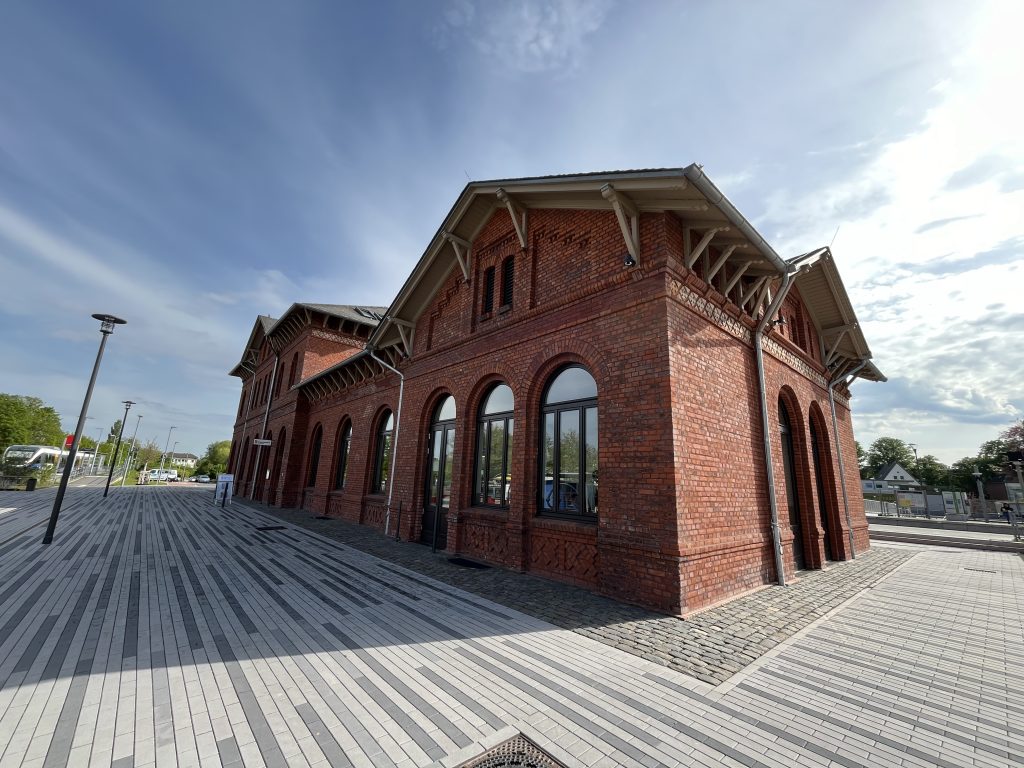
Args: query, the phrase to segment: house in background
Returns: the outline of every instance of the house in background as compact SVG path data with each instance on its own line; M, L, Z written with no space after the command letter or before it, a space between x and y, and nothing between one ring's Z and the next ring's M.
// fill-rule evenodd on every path
M278 319L257 317L239 363L231 372L242 384L229 462L237 493L259 501L340 518L455 555L578 584L603 594L672 614L684 614L767 583L791 581L800 571L851 558L869 547L851 420L849 383L856 377L882 382L828 247L783 259L696 165L676 168L472 182L465 187L388 308L295 303Z
M197 456L190 453L169 453L167 459L170 466L194 469L199 459Z
M893 493L900 490L909 491L921 489L921 484L903 467L897 462L891 462L880 468L873 478L861 480L861 487L864 492L883 493Z

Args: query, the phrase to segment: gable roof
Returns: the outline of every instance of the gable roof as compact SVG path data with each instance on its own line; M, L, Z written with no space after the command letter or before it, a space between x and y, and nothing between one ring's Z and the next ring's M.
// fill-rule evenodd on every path
M795 284L823 341L826 364L833 378L845 375L863 362L863 367L856 373L857 377L875 381L886 381L886 377L870 361L872 355L838 271L830 248L826 247L817 250L818 257L811 265L797 273Z
M259 315L254 323L240 361L228 374L232 376L237 376L244 379L252 375L259 360L259 352L264 339L269 331L277 321L275 318L265 315Z
M614 210L625 233L630 225L627 216L650 211L670 211L679 216L685 225L699 232L728 228L729 262L745 265L746 275L776 277L807 261L796 282L807 287L812 318L817 326L837 335L831 370L834 376L843 376L860 366L854 375L882 382L886 378L869 362L870 354L828 248L819 249L789 262L782 259L767 241L711 181L697 163L685 167L617 171L505 179L471 182L464 188L369 339L368 347L381 348L402 344L411 349L416 322L455 268L468 275L473 241L497 209L508 209L523 244L529 229L528 210L547 208ZM853 327L841 335L834 329L842 324Z
M886 480L891 472L898 467L905 474L907 482L918 482L905 468L896 461L892 461L880 468L873 478L875 480Z
M383 318L386 308L374 306L364 306L310 303L293 303L279 319L261 314L254 325L241 360L228 374L245 378L253 373L259 360L259 354L264 338L269 339L273 347L279 350L295 337L311 320L311 313L317 313L338 319L362 328L367 337Z

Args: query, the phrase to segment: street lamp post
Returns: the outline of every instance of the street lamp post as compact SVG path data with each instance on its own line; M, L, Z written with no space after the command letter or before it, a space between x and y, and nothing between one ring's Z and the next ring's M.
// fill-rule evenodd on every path
M130 464L135 451L136 438L141 420L143 414L138 414L136 427L134 431L131 443L126 460L124 471L122 475L120 486L124 487L125 481Z
M169 459L171 466L175 466L175 462L176 448L177 444L181 441L174 441L171 450L170 454Z
M164 464L166 457L167 453L167 449L170 444L171 435L176 426L171 426L168 432L167 439L165 443L165 448L161 458L160 470L164 470Z
M89 476L94 475L96 471L96 467L99 453L98 449L100 442L100 438L103 433L103 427L97 429L97 438L95 438L92 459L89 465Z
M77 424L74 438L64 470L44 537L42 541L43 545L49 545L52 541L61 507L77 452L88 409L107 339L113 332L116 325L125 324L126 320L107 314L94 314L91 316L101 322L101 340L79 418Z
M112 478L113 472L115 468L120 447L125 423L130 407L136 403L133 401L128 400L122 402L125 406L125 411L124 416L121 422L111 461L104 493L104 498L108 497L109 488Z

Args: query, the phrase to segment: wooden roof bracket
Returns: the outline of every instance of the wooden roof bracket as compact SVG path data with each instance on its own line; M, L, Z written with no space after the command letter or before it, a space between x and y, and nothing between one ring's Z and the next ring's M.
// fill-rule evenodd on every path
M601 194L612 206L617 218L627 249L635 264L639 263L640 247L638 223L639 219L639 211L635 205L629 197L616 191L612 184L605 184L601 189Z
M413 350L413 346L415 331L415 326L410 322L396 318L390 318L396 327L401 338L402 344L405 350L405 358L411 358Z
M511 197L508 194L502 187L496 190L496 197L506 206L522 248L527 249L527 209Z
M685 264L687 269L691 269L698 259L703 253L708 246L715 235L720 232L725 232L729 231L729 227L724 226L708 229L693 251L687 256Z
M469 257L471 246L469 242L449 232L443 232L443 236L446 241L451 244L466 281L470 281L469 266Z
M734 244L726 247L710 269L706 279L706 282L710 285L714 278L738 246Z
M750 262L744 262L732 276L725 287L723 295L728 296L729 294L743 276L745 272L751 264Z
M839 346L842 341L848 332L856 326L848 325L837 329L838 333L826 352L825 363L827 367L836 358L839 352Z
M742 309L746 304L759 290L761 290L767 280L767 276L762 276L754 281L747 291L741 294L739 305Z

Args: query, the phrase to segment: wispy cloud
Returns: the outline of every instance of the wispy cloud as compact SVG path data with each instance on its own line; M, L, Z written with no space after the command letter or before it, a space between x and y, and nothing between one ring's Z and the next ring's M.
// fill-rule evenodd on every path
M570 73L580 66L586 50L588 37L600 28L612 6L608 0L513 0L503 3L475 3L470 0L455 0L447 5L441 21L435 29L435 39L440 48L468 44L495 69L523 73L562 72Z

